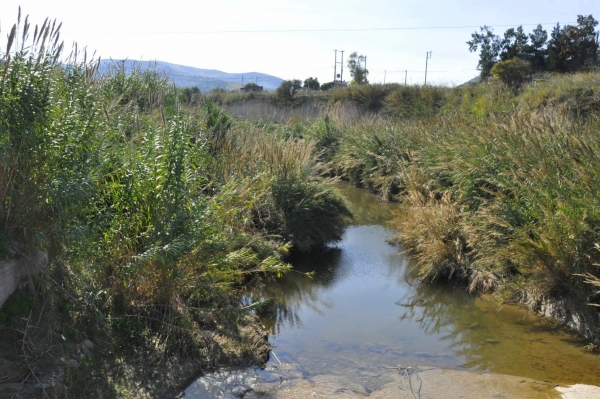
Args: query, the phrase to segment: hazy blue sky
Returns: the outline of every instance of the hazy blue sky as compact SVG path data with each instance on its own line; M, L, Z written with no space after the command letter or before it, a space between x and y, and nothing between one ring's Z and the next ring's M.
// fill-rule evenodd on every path
M7 33L16 21L18 4L24 14L29 14L32 22L41 23L46 16L63 22L62 37L68 46L74 41L103 58L159 60L202 68L217 69L229 72L263 72L287 79L316 76L321 83L333 80L334 49L345 50L345 57L353 51L366 55L370 82L395 81L404 81L404 70L408 70L408 82L423 83L426 51L434 52L429 67L428 81L449 84L459 84L477 75L477 55L469 53L465 43L477 26L490 25L501 35L509 26L528 25L523 28L529 33L540 22L549 31L556 22L563 24L574 23L578 14L593 14L596 19L600 19L600 0L519 0L486 1L464 0L459 1L375 0L364 1L302 0L198 0L194 1L60 0L1 0L0 5L0 50L5 46ZM336 29L349 31L321 31L324 29Z

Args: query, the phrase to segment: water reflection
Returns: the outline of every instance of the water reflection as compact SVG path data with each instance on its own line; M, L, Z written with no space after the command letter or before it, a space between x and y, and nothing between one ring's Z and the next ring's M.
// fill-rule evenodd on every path
M342 241L328 251L292 260L296 271L281 278L248 290L248 298L266 297L270 302L260 310L261 320L271 334L270 340L278 357L271 364L294 363L304 376L339 373L374 390L383 383L381 369L385 365L397 365L450 367L495 372L563 383L583 383L600 385L600 359L582 351L583 342L568 331L553 324L548 320L515 306L505 306L500 309L496 301L470 295L462 288L445 284L423 284L409 275L410 266L407 258L399 254L402 249L385 243L391 232L382 227L396 205L378 202L368 193L342 185L342 190L357 218L357 225L347 229ZM316 271L313 280L301 273L309 271Z
M303 325L298 313L301 307L305 307L320 315L324 315L324 309L330 309L333 305L331 299L327 297L326 291L339 277L341 270L337 267L341 257L341 249L333 247L321 252L318 257L312 256L299 256L291 260L294 265L294 270L280 279L268 281L266 285L262 285L258 287L249 287L247 294L249 299L254 301L260 298L268 298L268 302L262 306L259 313L264 326L270 334L278 335L284 325L288 328L301 328ZM315 272L311 279L305 273Z
M400 322L412 321L418 323L421 330L426 334L437 336L440 341L445 341L454 358L461 360L461 367L479 371L488 371L522 376L540 380L568 383L578 382L596 385L600 385L600 360L598 356L586 353L581 349L586 343L578 335L547 318L542 317L517 306L499 306L497 302L490 298L471 296L460 287L450 287L437 284L419 284L396 304L405 310L400 318ZM592 373L582 373L583 370L596 370Z

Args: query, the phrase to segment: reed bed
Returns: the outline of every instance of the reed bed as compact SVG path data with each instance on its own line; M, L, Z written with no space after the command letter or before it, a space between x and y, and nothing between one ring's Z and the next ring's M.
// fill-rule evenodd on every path
M588 73L575 76L552 76L548 80L528 86L517 94L498 86L455 89L446 93L448 100L433 117L365 120L339 126L335 152L330 161L330 170L358 185L376 192L384 199L400 201L403 207L395 219L398 240L404 243L416 259L418 273L426 280L454 277L465 280L471 291L498 292L508 296L520 290L534 291L540 296L567 296L581 303L597 303L600 299L590 281L599 277L597 244L599 223L598 180L598 121L596 109L597 74ZM498 110L488 112L488 103L500 98Z

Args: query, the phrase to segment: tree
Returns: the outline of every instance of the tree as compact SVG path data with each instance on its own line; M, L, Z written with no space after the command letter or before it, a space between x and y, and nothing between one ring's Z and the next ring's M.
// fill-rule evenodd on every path
M302 82L297 79L289 80L283 81L281 85L276 89L276 95L278 99L284 102L292 102L294 95L302 86Z
M531 63L533 72L544 71L547 67L547 57L548 53L546 48L545 48L548 37L547 31L544 30L541 25L538 25L529 36L530 42L526 49L528 59Z
M516 57L521 58L525 58L528 45L529 37L524 32L522 26L519 26L516 30L513 28L508 29L504 34L504 38L501 43L501 50L499 57L501 61L505 61L510 60Z
M472 34L472 40L468 41L469 49L470 52L475 52L480 48L480 57L477 68L481 71L479 75L483 78L487 78L490 74L491 69L498 60L502 46L502 42L501 38L493 33L493 29L487 26L480 27L480 33L476 32Z
M531 62L516 58L499 62L494 65L491 70L491 75L500 80L511 88L518 89L525 81L527 77L531 72Z
M307 88L315 90L319 90L320 86L320 84L317 78L309 77L304 82L304 87Z
M563 47L566 47L566 43L564 43L565 38L563 34L563 30L558 22L557 24L553 29L551 33L551 37L547 47L548 57L548 64L551 71L562 72L566 72L566 61L564 55Z
M367 77L369 72L366 68L366 55L358 55L357 52L353 52L349 57L347 61L347 65L351 75L356 84L369 84Z
M190 88L188 87L184 88L182 92L182 101L187 104L191 104L194 100L200 97L201 93L200 89L196 86Z
M321 91L326 91L334 87L335 83L333 82L328 82L323 84L320 86Z
M553 30L548 45L548 62L551 70L559 72L566 72L577 71L587 65L592 65L597 62L599 45L598 40L598 35L595 30L598 23L591 14L588 16L578 15L577 20L578 26L568 25L562 29L558 23Z
M248 92L253 91L262 91L263 89L263 87L255 83L249 83L243 86L244 91Z

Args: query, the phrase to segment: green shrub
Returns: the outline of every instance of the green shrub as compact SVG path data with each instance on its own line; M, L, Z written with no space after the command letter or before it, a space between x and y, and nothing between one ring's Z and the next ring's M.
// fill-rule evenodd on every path
M514 58L509 60L498 62L493 66L490 72L493 77L501 81L508 86L515 89L520 88L532 71L531 64L530 62L517 58Z

